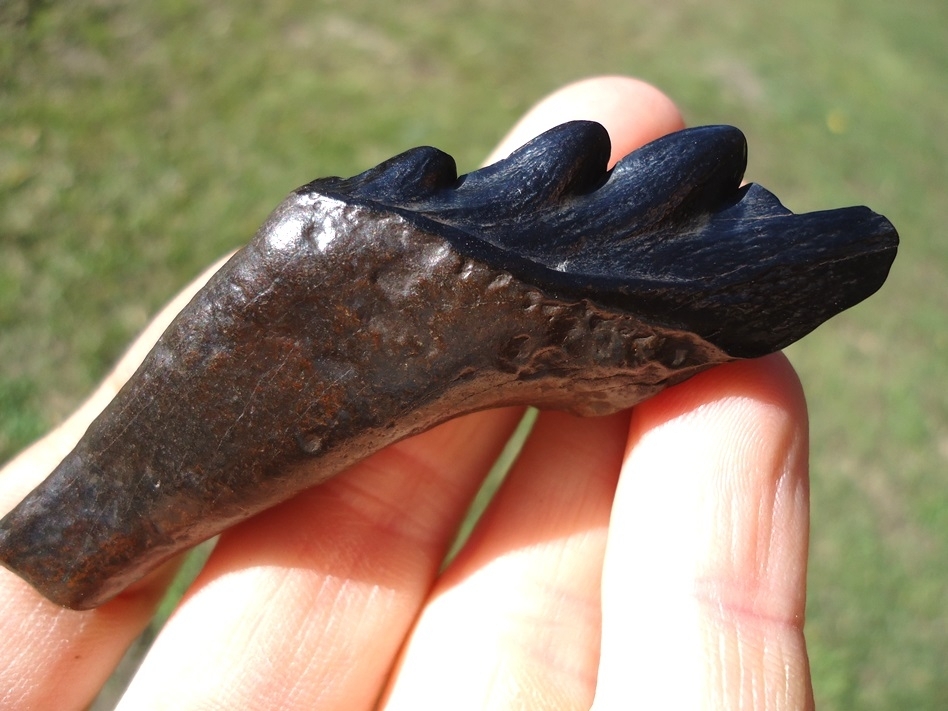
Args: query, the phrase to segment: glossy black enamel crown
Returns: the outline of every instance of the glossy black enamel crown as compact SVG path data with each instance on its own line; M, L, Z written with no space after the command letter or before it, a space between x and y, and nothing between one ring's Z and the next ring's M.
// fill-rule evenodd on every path
M353 178L316 180L302 189L381 204L401 211L412 220L429 221L460 250L556 293L587 298L634 313L651 322L694 332L736 357L753 357L773 352L804 336L827 319L873 294L884 282L897 250L898 236L890 221L863 206L794 215L770 192L755 184L741 186L748 152L743 134L732 126L707 126L680 131L655 141L623 158L612 170L606 169L611 147L607 131L595 122L575 121L547 131L500 162L458 178L453 158L434 148L415 148Z

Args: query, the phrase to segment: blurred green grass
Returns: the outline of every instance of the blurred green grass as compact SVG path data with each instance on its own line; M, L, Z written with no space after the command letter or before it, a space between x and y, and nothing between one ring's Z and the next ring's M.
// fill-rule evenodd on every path
M768 186L797 212L864 203L889 216L902 233L902 247L890 280L876 297L834 320L788 351L807 388L813 424L813 531L807 632L819 707L829 709L948 708L948 486L943 475L948 461L948 241L943 237L948 179L947 6L943 1L795 0L773 5L744 0L730 3L552 0L547 3L432 0L407 6L366 0L122 4L111 0L0 3L0 459L5 459L64 417L86 395L157 308L215 257L247 240L272 207L293 187L320 175L350 175L412 145L433 144L456 156L462 171L475 168L516 117L545 93L569 81L596 73L628 73L657 83L679 103L690 123L732 123L743 128L751 144L748 178Z

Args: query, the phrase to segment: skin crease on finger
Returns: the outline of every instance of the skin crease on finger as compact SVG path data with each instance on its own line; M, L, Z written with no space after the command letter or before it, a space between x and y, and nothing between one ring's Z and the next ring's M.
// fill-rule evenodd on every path
M479 481L517 420L517 411L507 410L464 417L390 449L324 487L310 492L227 533L196 584L167 625L120 708L371 708L384 686L402 644L423 607L438 572L438 564ZM584 636L579 685L567 693L572 702L561 707L563 688L553 689L556 699L544 696L550 678L539 665L515 681L506 708L518 708L528 698L533 708L587 707L595 688L600 709L626 706L652 687L709 690L719 706L737 708L729 699L746 699L745 678L766 696L778 697L781 678L787 699L800 699L793 674L805 675L806 656L802 646L802 596L796 609L781 591L803 589L799 560L805 504L799 475L777 478L774 488L743 492L732 522L766 519L767 510L775 514L773 523L756 529L753 550L771 550L770 563L752 568L756 577L746 578L741 549L724 535L725 515L717 525L719 550L736 552L703 570L702 580L756 583L709 586L718 606L662 607L647 594L661 571L641 549L626 549L628 529L609 531L603 594L603 638L598 680L588 671L595 637ZM14 695L0 696L0 707L82 709L150 614L167 581L156 576L94 612L68 613L46 602L13 575L0 570L6 616L2 619L0 690L15 687ZM503 141L488 162L495 160L540 131L569 119L590 118L605 124L613 138L613 161L636 146L683 126L675 106L656 90L631 78L609 77L577 83L540 102ZM11 464L0 479L0 501L9 507L50 470L132 369L120 366L115 377L71 420ZM665 545L670 519L683 527L672 492L653 500L638 500L636 483L669 476L653 461L651 475L635 449L630 452L610 526L639 514L641 547ZM704 393L719 377L717 369L667 392L656 404L639 406L632 427L633 442L648 443L648 427L671 434L689 417L647 419L676 401L698 412L680 434L694 436L703 415L713 414L733 425L731 405L746 413L740 427L761 434L736 393L717 409L691 392ZM591 546L575 565L588 568L608 510L596 504L580 540ZM532 571L545 571L544 556L570 561L566 544L520 551ZM467 581L482 581L491 564L476 565L476 555L467 553L472 575L455 579L451 595L477 592ZM546 632L545 647L570 651L577 632L566 626ZM663 678L655 663L688 648L698 650L692 667L670 664ZM644 611L655 620L652 637L622 638L622 632L643 623L631 613ZM672 617L655 616L655 611L691 613L700 630L697 641ZM753 481L767 481L765 469L753 466L750 447L740 470ZM412 654L404 654L400 674L424 676L425 669L411 669ZM750 382L786 381L786 374L764 372ZM421 623L411 637L411 646L425 647ZM526 501L515 516L525 527L531 503ZM503 599L514 609L527 609L528 599ZM798 562L785 568L783 584L777 574L779 559ZM501 595L506 577L496 576L491 591ZM763 607L766 591L785 607ZM132 350L141 357L151 344L143 339ZM653 649L628 647L636 639L654 643ZM707 475L712 482L734 481L715 471ZM579 569L568 566L557 571L560 581ZM646 708L670 707L657 695ZM482 526L479 541L491 540L491 530ZM681 454L682 439L666 445ZM536 577L534 590L553 579ZM615 572L625 569L636 577L627 580ZM581 598L596 588L585 583Z

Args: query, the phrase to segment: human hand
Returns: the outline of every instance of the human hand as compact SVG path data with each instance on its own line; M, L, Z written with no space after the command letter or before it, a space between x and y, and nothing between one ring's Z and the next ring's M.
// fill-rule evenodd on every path
M524 450L465 548L442 573L440 565L473 495L523 413L515 408L470 414L388 448L334 479L223 533L204 569L158 637L119 708L176 708L432 708L808 708L812 699L803 632L808 524L806 409L799 383L784 356L778 355L716 367L617 416L583 419L559 413L541 413ZM0 571L0 708L83 709L153 613L173 570L166 566L97 610L79 613L57 608L8 571ZM492 161L548 127L579 117L601 121L613 137L613 159L683 124L671 101L641 82L615 77L590 80L563 89L534 108L495 151ZM58 463L138 364L164 327L213 269L164 310L96 394L66 423L19 456L0 475L0 511L9 510Z

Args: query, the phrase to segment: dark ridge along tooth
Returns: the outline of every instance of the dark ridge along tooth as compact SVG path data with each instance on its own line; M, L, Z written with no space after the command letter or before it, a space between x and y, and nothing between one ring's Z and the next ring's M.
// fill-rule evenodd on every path
M353 178L317 179L293 193L169 326L143 364L54 472L0 522L0 561L59 605L80 609L98 606L175 554L329 477L392 442L467 412L509 404L528 404L595 416L626 408L717 363L777 351L880 288L896 255L898 236L888 220L861 206L795 216L759 185L740 186L746 162L745 137L734 127L712 126L680 131L642 147L608 170L609 136L598 123L574 122L551 129L498 163L458 178L453 158L433 148L415 148Z

